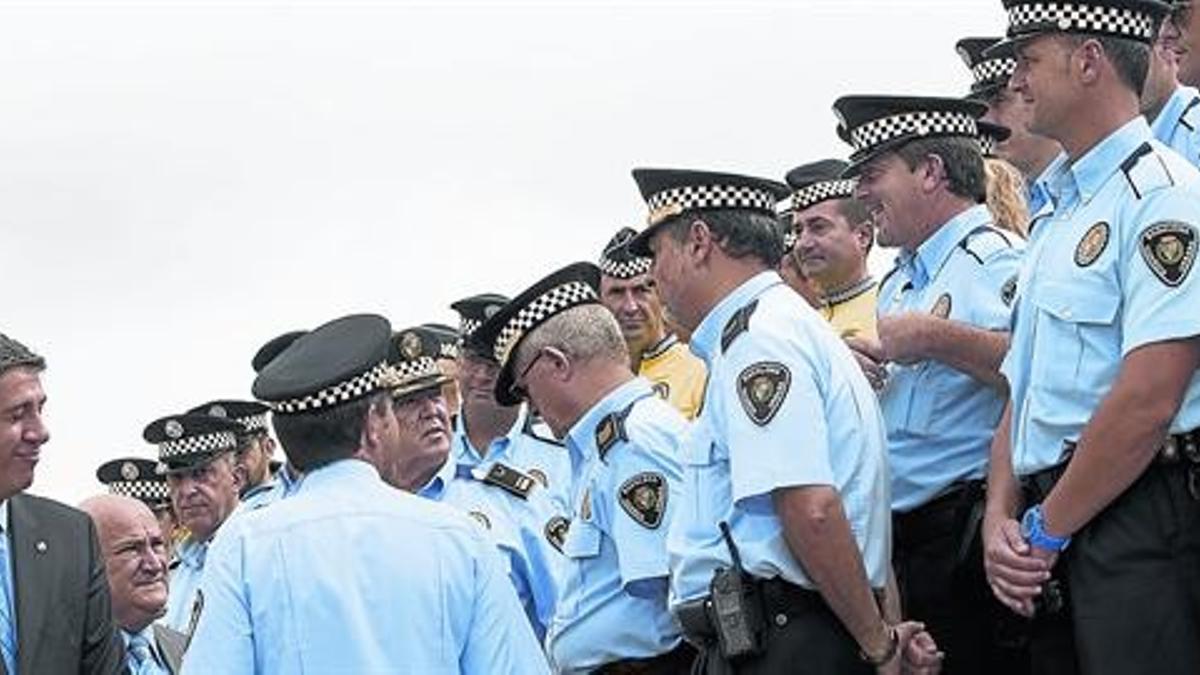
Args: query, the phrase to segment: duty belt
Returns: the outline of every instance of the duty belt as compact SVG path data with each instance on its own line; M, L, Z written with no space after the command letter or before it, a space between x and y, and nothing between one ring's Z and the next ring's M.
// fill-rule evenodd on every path
M1194 499L1200 500L1200 429L1194 429L1186 432L1169 435L1159 447L1155 459L1156 463L1169 466L1176 465L1186 465L1188 473L1188 491ZM1077 442L1068 440L1063 443L1067 459L1073 454L1077 447Z

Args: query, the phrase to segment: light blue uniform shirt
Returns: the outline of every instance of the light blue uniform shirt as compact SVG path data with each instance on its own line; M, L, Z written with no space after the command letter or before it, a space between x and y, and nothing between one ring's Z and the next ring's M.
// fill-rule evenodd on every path
M454 422L453 453L458 456L460 464L474 466L487 462L502 462L536 478L542 484L559 514L568 514L573 481L570 455L564 446L545 438L539 438L534 432L532 419L523 405L517 420L505 436L493 440L485 455L472 446L466 432L467 421L464 413L459 413Z
M233 514L260 509L294 494L303 478L292 478L286 467L280 467L273 477L248 491L242 496L239 504Z
M728 522L745 570L758 579L776 578L814 590L815 586L786 544L771 493L777 489L814 484L837 488L872 587L884 588L891 554L891 520L885 430L875 394L849 350L829 325L771 270L752 277L720 301L701 322L691 338L691 348L708 365L709 379L702 409L683 450L684 498L677 508L668 543L672 573L672 606L707 595L714 570L731 565L731 556L717 524Z
M210 543L197 541L190 537L177 546L176 557L178 564L169 574L169 591L166 614L162 621L165 625L178 631L186 633L190 627L195 599L203 574Z
M1028 185L1027 202L1029 215L1031 219L1043 209L1050 206L1049 190L1047 184L1050 176L1054 173L1056 165L1067 160L1065 154L1061 153L1043 170L1040 175L1030 181Z
M420 496L451 505L470 515L487 530L495 544L504 555L509 576L539 641L543 638L557 602L558 588L565 561L554 540L552 532L557 519L565 526L566 520L552 502L540 483L534 484L525 497L512 494L503 487L483 482L491 469L498 464L508 467L506 463L488 460L479 464L465 456L465 448L456 443L451 448L459 452L450 456L427 486L420 491ZM565 448L557 448L565 455Z
M922 506L957 482L984 477L991 441L1006 401L1002 392L944 363L928 359L910 365L890 364L887 382L879 397L886 425L892 478L892 511L903 512ZM877 306L880 317L911 312L930 313L981 329L1008 331L1023 243L993 227L990 213L985 205L976 205L956 215L932 234L914 252L902 251L895 269L882 283Z
M1200 219L1200 174L1183 159L1152 138L1146 121L1139 117L1125 124L1072 164L1062 163L1050 182L1054 211L1035 223L1022 267L1014 332L1002 369L1010 384L1012 412L1012 461L1017 477L1055 466L1063 460L1063 441L1076 439L1114 383L1125 356L1142 345L1200 335L1200 287L1191 265L1196 256L1197 223ZM1170 431L1180 432L1200 426L1200 378L1193 377ZM1189 273L1168 284L1151 268L1158 248L1172 257L1177 253Z
M616 660L651 657L668 651L679 644L682 635L667 607L668 565L665 536L677 503L681 500L678 447L687 425L682 416L654 393L648 380L635 378L608 393L573 425L566 436L567 445L581 471L573 500L573 516L564 547L568 562L558 608L547 637L548 652L558 673L583 673Z
M1151 125L1151 132L1154 138L1173 150L1194 166L1200 165L1200 91L1193 87L1179 86L1174 91Z
M249 512L228 523L212 548L203 585L205 608L183 664L185 675L274 675L512 673L548 673L547 666L504 571L502 562L480 528L453 509L386 486L371 465L358 460L340 460L309 473L296 494L265 509Z

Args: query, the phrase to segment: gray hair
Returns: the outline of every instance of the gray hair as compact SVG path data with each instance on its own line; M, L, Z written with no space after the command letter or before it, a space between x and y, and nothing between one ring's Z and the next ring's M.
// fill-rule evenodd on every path
M519 348L518 362L527 363L529 358L545 347L552 347L561 351L573 360L586 361L596 358L610 359L628 364L628 349L616 320L609 310L600 304L593 303L572 307L547 320L526 337Z
M34 352L18 341L0 333L0 376L11 369L19 367L30 367L38 371L44 370L46 364L44 358Z

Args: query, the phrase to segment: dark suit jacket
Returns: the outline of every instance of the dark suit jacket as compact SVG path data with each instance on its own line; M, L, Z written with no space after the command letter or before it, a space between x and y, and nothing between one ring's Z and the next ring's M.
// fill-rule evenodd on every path
M126 672L123 643L114 625L106 576L93 524L83 512L43 498L19 494L9 499L10 552L13 567L20 675L118 675Z

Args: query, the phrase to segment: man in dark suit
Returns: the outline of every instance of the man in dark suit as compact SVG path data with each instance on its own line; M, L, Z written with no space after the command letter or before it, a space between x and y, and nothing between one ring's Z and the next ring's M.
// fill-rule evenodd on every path
M22 494L31 485L41 446L50 438L40 415L46 399L39 380L46 362L20 343L0 333L0 530L0 675L39 675L45 673L91 673L116 675L125 672L124 650L113 624L108 587L92 521L79 511L46 499Z
M156 517L144 503L129 496L103 494L88 498L78 507L90 516L95 525L105 564L115 620L125 643L131 675L173 675L179 672L188 636L156 622L165 615L168 595L166 544L164 535Z

